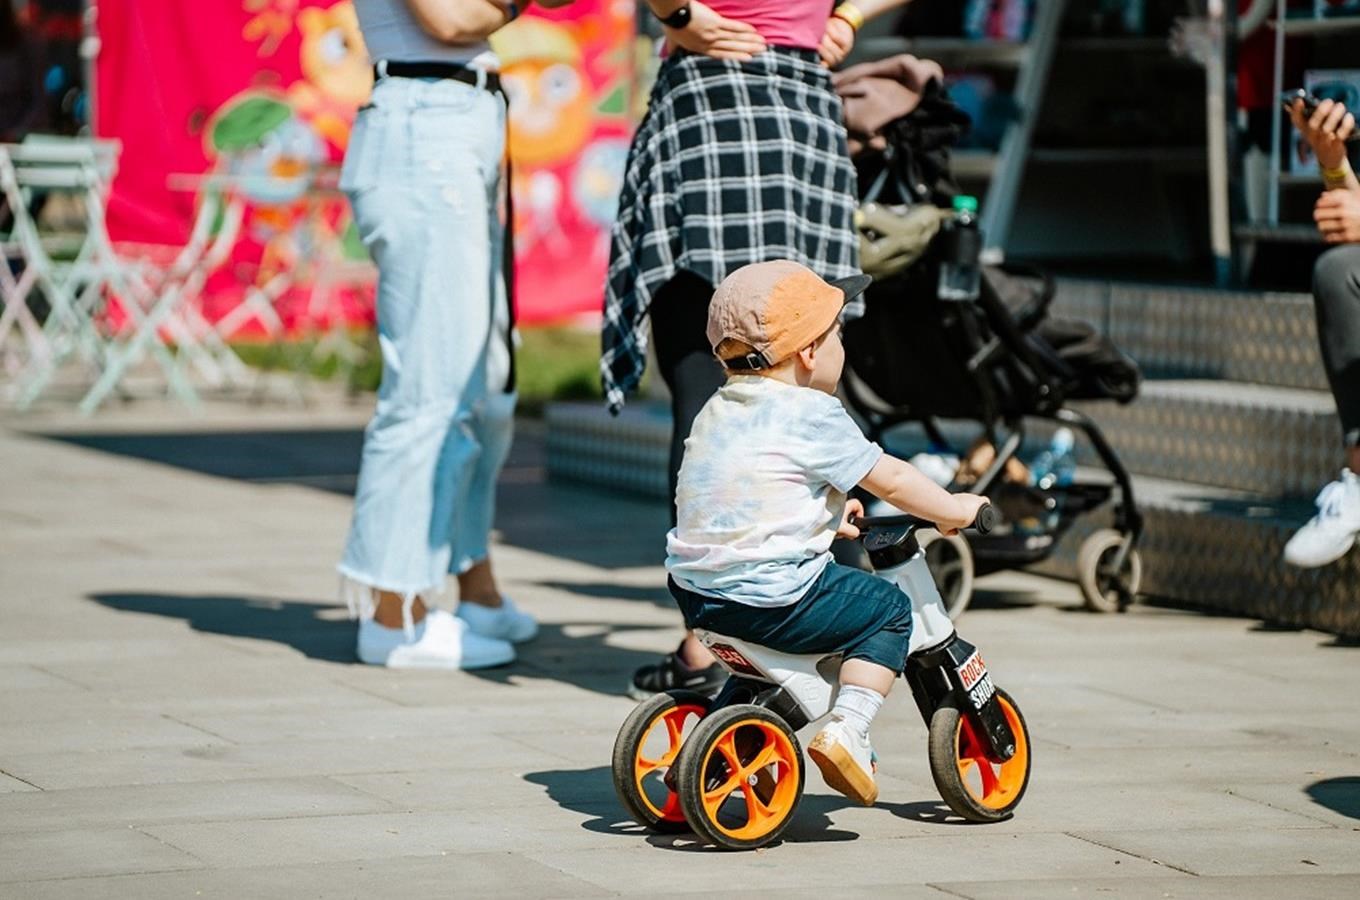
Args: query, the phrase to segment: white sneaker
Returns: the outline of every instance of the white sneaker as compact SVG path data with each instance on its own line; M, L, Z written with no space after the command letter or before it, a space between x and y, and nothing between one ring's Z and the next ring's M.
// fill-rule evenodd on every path
M444 610L431 610L416 628L414 640L407 640L402 629L385 628L371 619L360 621L358 655L362 662L396 668L477 669L505 665L515 660L515 650L509 643L472 633L466 623Z
M879 792L874 777L874 755L870 742L842 720L834 718L816 735L808 747L808 754L820 770L827 785L866 806L873 806Z
M1307 568L1317 567L1331 563L1346 555L1355 543L1360 531L1360 475L1344 469L1339 479L1325 486L1316 498L1318 513L1289 540L1284 549L1284 560L1292 565Z
M396 648L404 644L420 640L426 627L424 619L415 625L413 638L408 640L402 628L389 628L381 625L371 618L366 618L359 621L356 655L361 662L372 665L386 665L389 657Z
M470 629L478 635L514 643L521 643L531 640L538 634L539 626L533 616L518 609L509 598L503 596L501 606L494 608L467 602L460 602L456 615L467 623Z

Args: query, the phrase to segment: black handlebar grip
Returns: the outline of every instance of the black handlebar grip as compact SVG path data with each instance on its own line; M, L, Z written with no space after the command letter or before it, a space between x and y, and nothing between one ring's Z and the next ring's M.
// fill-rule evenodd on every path
M998 513L989 502L978 509L973 527L978 534L986 534L992 531L998 523Z

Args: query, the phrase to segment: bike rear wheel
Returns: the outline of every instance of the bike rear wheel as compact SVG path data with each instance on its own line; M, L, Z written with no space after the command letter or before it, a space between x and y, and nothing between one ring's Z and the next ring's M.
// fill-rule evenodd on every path
M689 829L673 786L674 777L668 774L675 764L687 735L708 712L711 704L710 699L698 693L677 690L655 695L639 704L622 724L614 745L612 760L613 783L618 797L632 819L650 830L665 833L685 832Z
M795 733L781 717L763 707L744 704L719 709L703 720L683 747L677 764L676 787L687 822L698 837L719 847L734 850L756 849L777 840L792 820L803 791L805 772L802 753Z

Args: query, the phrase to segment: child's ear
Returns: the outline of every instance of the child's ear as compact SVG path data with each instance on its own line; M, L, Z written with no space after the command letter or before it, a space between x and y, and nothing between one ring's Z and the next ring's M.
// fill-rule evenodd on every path
M806 369L810 370L814 368L815 358L817 349L817 345L815 342L803 348L798 353L798 358L800 362Z

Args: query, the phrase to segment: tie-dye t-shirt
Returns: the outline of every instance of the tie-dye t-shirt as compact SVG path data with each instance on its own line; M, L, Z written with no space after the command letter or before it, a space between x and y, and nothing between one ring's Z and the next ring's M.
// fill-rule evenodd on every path
M732 376L699 413L687 442L677 488L678 525L668 534L666 570L681 586L700 594L762 607L784 606L799 601L831 560L829 548L843 514L847 492L866 477L884 451L866 439L837 398L815 389L795 386L758 375Z

